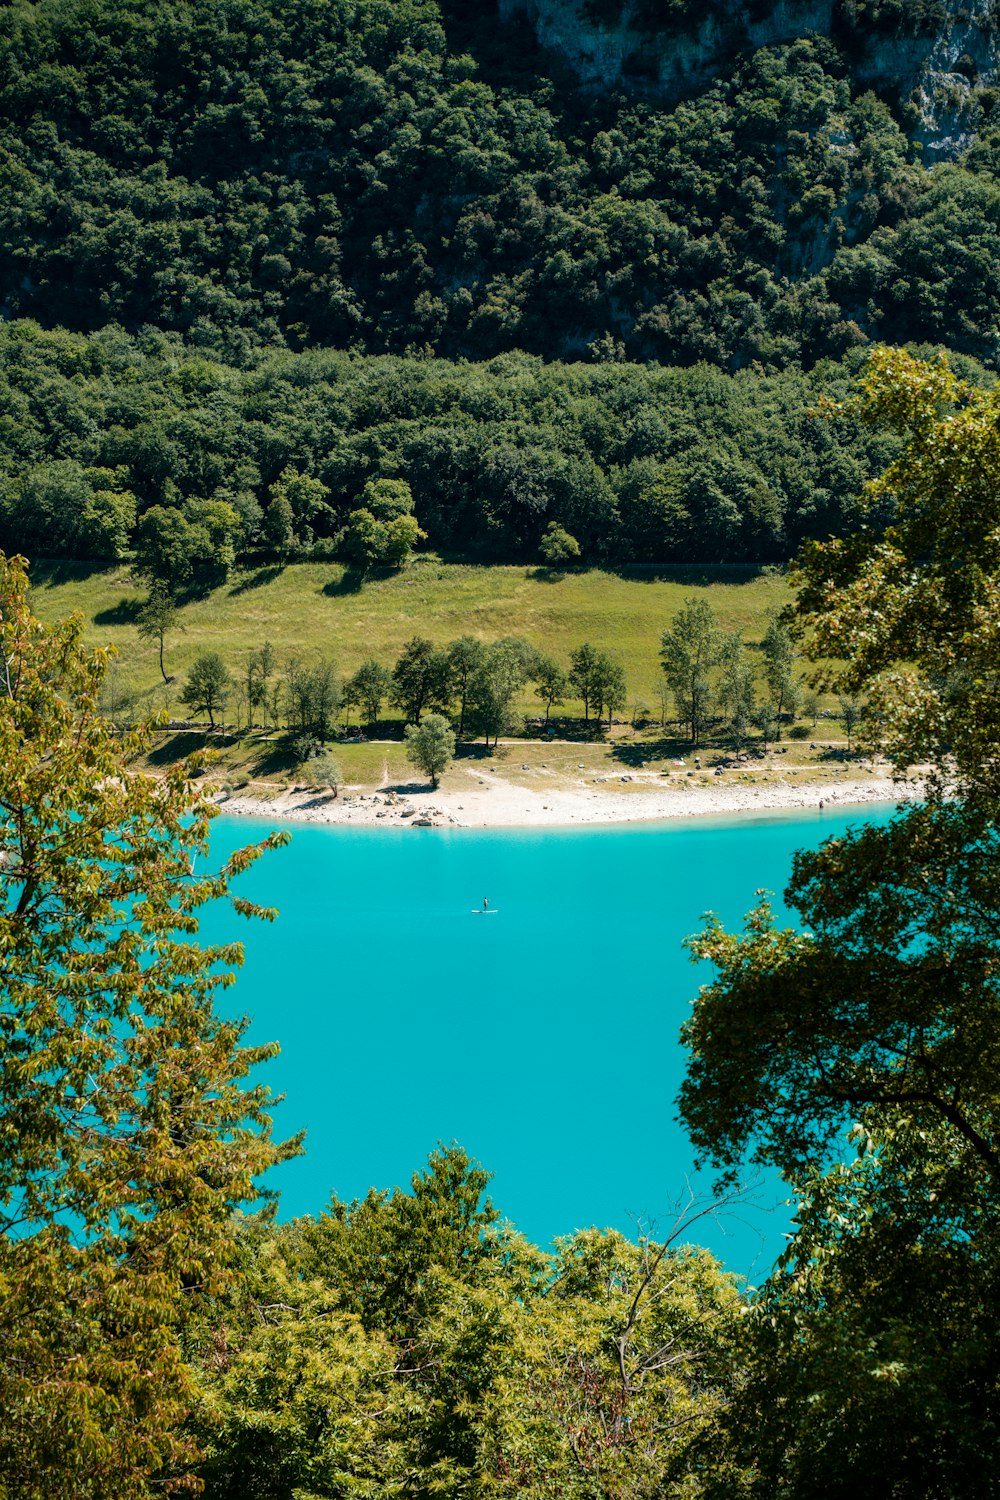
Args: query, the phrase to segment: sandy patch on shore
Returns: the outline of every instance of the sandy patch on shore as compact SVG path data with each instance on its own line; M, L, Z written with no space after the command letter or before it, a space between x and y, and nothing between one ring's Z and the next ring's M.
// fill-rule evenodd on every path
M338 797L313 791L284 790L268 801L237 794L217 798L220 809L228 814L350 826L393 826L493 828L620 824L702 816L752 814L772 810L817 809L912 800L921 790L913 783L899 783L879 774L833 779L795 779L778 776L752 784L719 778L676 776L665 778L640 772L575 780L552 777L550 785L527 786L482 763L471 766L455 765L439 790L418 782L366 790L345 788Z

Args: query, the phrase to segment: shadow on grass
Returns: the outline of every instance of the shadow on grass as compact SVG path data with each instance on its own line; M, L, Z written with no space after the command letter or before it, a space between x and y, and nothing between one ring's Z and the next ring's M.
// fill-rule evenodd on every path
M576 743L599 743L603 741L606 728L603 724L599 730L595 719L585 723L582 719L559 718L552 716L547 727L542 719L530 718L526 721L525 739L535 742L546 743L554 739Z
M142 597L128 597L122 596L115 605L100 610L94 614L94 623L103 626L114 626L136 624L139 613L145 601Z
M323 587L321 591L324 596L333 597L354 594L360 592L366 579L374 576L361 568L347 567L340 579L331 579Z
M239 579L229 591L231 597L236 597L245 593L265 586L275 581L280 577L284 570L284 564L272 564L258 568L255 572L249 572Z
M290 744L282 740L264 742L258 746L259 753L249 769L254 777L264 778L274 775L278 775L294 770L301 762L293 752Z
M679 759L691 752L692 748L689 740L665 737L650 741L615 742L611 747L611 758L632 768L638 768L649 762L670 759Z
M56 587L68 583L85 581L106 574L120 571L122 564L107 562L84 562L65 559L32 559L30 569L30 579L32 587L39 588Z
M212 736L208 731L182 730L168 735L162 742L151 749L147 757L150 765L165 766L173 764L191 755L204 750L211 744Z
M781 570L767 564L680 564L639 564L607 565L607 571L622 579L640 582L668 582L690 587L704 588L711 585L726 584L737 586L768 576L781 576Z
M561 581L573 570L542 565L528 570L528 576L531 580L544 583L556 583Z

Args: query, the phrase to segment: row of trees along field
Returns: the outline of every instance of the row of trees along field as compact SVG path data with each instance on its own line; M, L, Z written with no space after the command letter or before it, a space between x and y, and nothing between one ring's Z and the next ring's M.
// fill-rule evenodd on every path
M288 730L298 759L304 760L338 732L349 733L354 711L372 734L379 730L386 707L397 709L403 722L417 726L426 712L448 716L459 739L483 736L488 745L502 734L549 731L552 712L574 698L582 705L582 731L599 734L630 706L634 728L649 722L653 709L644 699L629 700L625 669L613 655L586 642L571 652L566 666L517 636L486 643L467 635L438 648L427 638L414 636L391 668L371 656L350 677L340 678L332 661L304 662L296 657L281 663L269 641L249 651L238 670L231 670L221 652L204 652L194 659L178 697L193 714L207 716L210 726L240 734L256 727ZM762 640L749 651L740 633L723 631L705 597L691 597L662 634L660 721L665 728L668 704L693 746L699 746L707 731L727 734L739 754L746 748L752 726L759 729L765 746L790 723L793 736L807 738L809 730L793 722L803 714L816 724L820 711L820 693L806 685L789 628L774 616ZM161 673L170 682L163 663L164 644L177 612L167 596L154 593L139 615L139 630L159 642ZM861 713L856 698L841 699L841 714L850 739ZM525 718L522 705L529 684L545 717ZM132 712L135 701L118 698L105 705L115 717Z
M25 570L0 558L4 690L0 695L0 1025L0 1177L0 1494L44 1500L96 1500L136 1500L203 1487L206 1500L434 1496L657 1500L674 1493L718 1500L980 1499L994 1491L1000 1451L1000 1348L995 1333L1000 1254L1000 728L996 701L1000 396L962 385L946 369L885 352L866 375L863 411L895 427L903 447L869 499L898 498L895 524L877 549L865 535L820 545L804 558L795 619L814 660L839 661L838 684L873 704L869 724L900 771L926 766L925 799L798 854L786 900L802 926L782 930L764 901L737 935L711 919L693 947L715 966L682 1031L690 1056L678 1103L697 1149L731 1182L749 1161L784 1172L796 1201L794 1235L758 1289L741 1288L705 1253L679 1245L693 1227L628 1241L613 1233L578 1232L542 1252L499 1223L481 1169L457 1148L437 1151L406 1191L376 1192L281 1226L262 1213L254 1178L302 1145L272 1140L263 1050L214 1007L243 951L235 942L199 949L196 918L204 903L229 899L236 915L273 917L229 890L263 845L239 851L211 873L207 809L182 766L150 779L134 767L146 733L119 735L95 710L109 656L82 648L79 620L45 628L29 613Z

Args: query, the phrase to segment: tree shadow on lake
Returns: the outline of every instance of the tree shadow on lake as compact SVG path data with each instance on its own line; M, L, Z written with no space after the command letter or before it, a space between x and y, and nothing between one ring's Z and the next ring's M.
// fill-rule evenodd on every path
M272 564L258 568L256 571L245 573L229 590L230 597L236 597L274 582L281 576L284 570L284 564Z

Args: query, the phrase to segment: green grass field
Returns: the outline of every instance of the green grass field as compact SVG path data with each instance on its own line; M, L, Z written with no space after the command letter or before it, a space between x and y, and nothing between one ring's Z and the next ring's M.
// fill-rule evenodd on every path
M467 633L488 641L507 634L520 634L566 663L573 648L586 640L619 656L629 679L629 706L645 699L653 721L637 732L623 715L612 733L590 742L574 719L580 705L568 701L559 731L573 742L522 741L500 748L498 758L514 781L544 771L573 779L620 775L635 766L672 769L678 756L691 771L698 763L676 726L659 727L659 636L688 596L705 593L725 628L742 630L749 643L761 639L771 612L791 599L786 578L749 569L665 569L625 576L593 570L550 577L533 568L448 565L421 557L407 572L350 589L339 564L303 564L239 573L224 587L184 606L166 648L169 686L160 679L156 645L140 638L133 620L145 592L124 567L100 571L73 564L34 568L33 607L48 623L78 610L84 617L89 642L114 644L119 654L109 680L109 697L134 698L137 711L166 710L172 717L187 718L179 694L192 660L203 650L219 650L234 674L239 674L250 650L270 639L280 660L332 658L344 676L372 654L391 667L406 639L420 633L441 644ZM286 738L272 731L210 739L199 730L180 728L157 735L146 762L153 771L210 743L216 749L209 780L267 799L302 777ZM401 743L391 738L337 745L336 755L347 783L356 788L408 781L413 775ZM815 748L799 742L779 751L781 774L833 777L840 773L828 747L843 743L839 722L823 719ZM729 774L739 779L770 774L750 766ZM542 712L528 691L520 706L528 714ZM484 755L482 744L462 747L463 759ZM707 748L706 769L721 751Z
M374 655L391 667L405 641L417 633L441 644L467 633L486 641L516 633L566 663L571 650L585 641L615 654L626 668L630 697L658 706L660 635L688 596L705 593L726 629L741 629L749 642L763 635L769 612L790 599L785 578L737 567L634 570L632 577L594 570L552 576L532 567L448 565L424 556L403 572L347 591L341 565L316 563L261 568L236 574L227 585L181 609L178 628L168 640L165 661L174 682L169 688L160 681L155 644L139 638L133 618L145 591L124 567L95 572L76 564L37 566L33 574L33 607L49 623L77 610L83 614L90 643L112 643L119 652L116 670L119 691L137 694L151 706L181 713L178 694L190 664L200 651L219 650L233 674L239 673L250 650L269 639L281 660L332 658L341 674L351 673L363 658Z

